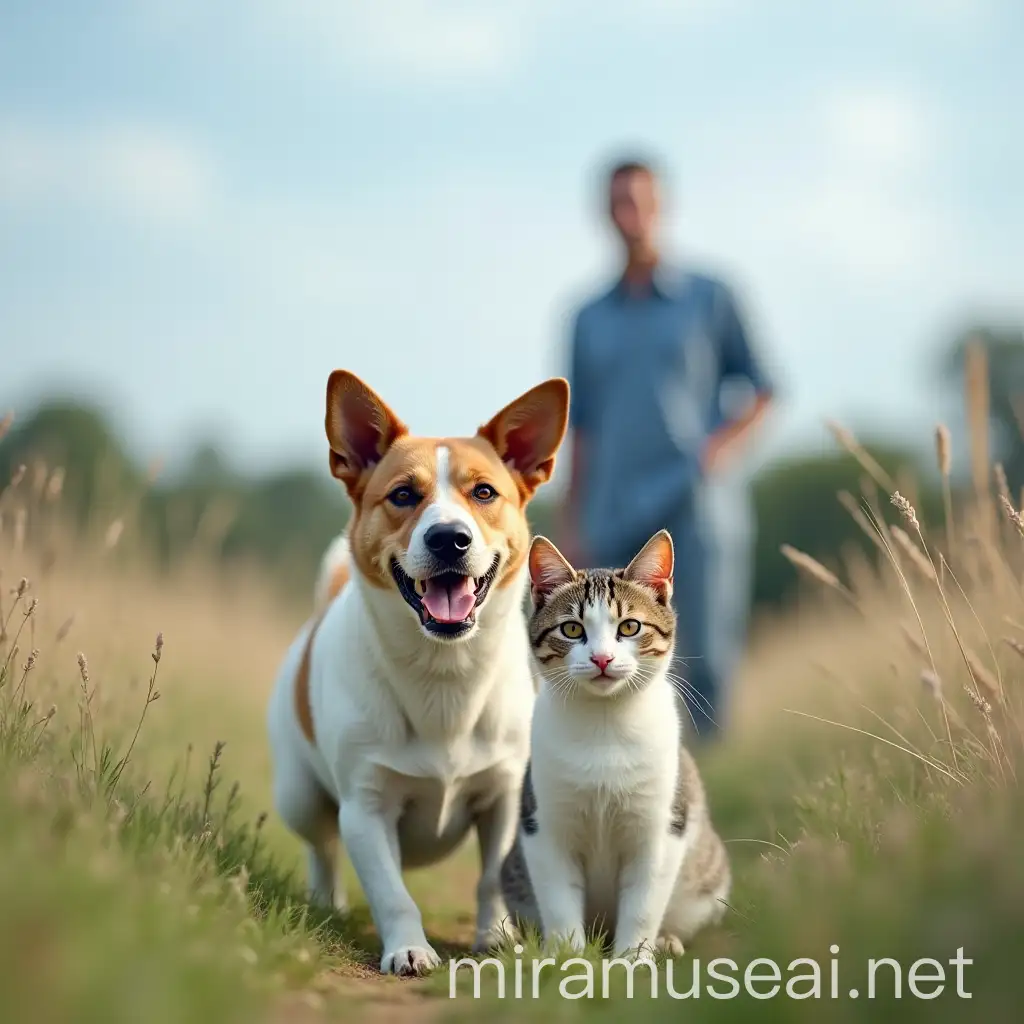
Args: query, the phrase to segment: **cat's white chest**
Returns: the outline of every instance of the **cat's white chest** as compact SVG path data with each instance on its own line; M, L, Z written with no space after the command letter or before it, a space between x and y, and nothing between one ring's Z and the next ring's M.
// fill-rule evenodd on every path
M678 728L672 703L665 709L652 700L646 714L632 718L599 716L591 718L559 708L542 707L534 720L532 757L534 788L545 797L538 802L548 810L549 826L564 833L566 840L583 854L590 850L597 859L607 847L613 859L628 855L631 837L639 831L659 827L670 812L677 771Z

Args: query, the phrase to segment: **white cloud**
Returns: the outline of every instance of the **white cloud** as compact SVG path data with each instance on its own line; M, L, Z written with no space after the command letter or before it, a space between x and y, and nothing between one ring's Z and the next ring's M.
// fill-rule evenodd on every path
M949 243L953 228L944 209L931 192L940 151L940 127L931 108L906 90L880 87L865 88L850 87L833 92L815 107L807 131L819 144L798 193L794 194L787 214L794 230L811 255L857 284L872 288L886 285L898 288L921 280L935 264L936 253Z
M947 235L946 225L936 211L898 191L875 187L854 177L825 180L804 198L794 217L794 226L809 244L836 269L861 284L871 287L888 284L897 287L926 276Z
M307 0L286 4L271 0L259 10L265 26L272 34L284 36L337 64L341 71L398 83L404 79L460 82L501 77L518 66L543 8L533 0L518 3L470 2L455 0L355 0Z
M409 83L460 84L506 80L523 69L545 43L557 34L563 46L579 38L581 26L640 26L654 30L692 22L695 17L734 13L752 0L632 0L631 4L596 6L589 0L395 0L293 0L265 0L258 11L264 28L276 38L288 38L320 59L335 64L339 70L394 87Z
M158 126L141 123L113 123L68 129L27 121L0 121L0 202L22 207L45 203L97 207L148 219L173 220L198 216L206 209L214 190L215 174L210 160L189 139Z
M915 97L903 91L880 89L853 89L835 93L824 100L819 113L830 160L863 173L906 174L921 169L932 155L936 127L930 111Z

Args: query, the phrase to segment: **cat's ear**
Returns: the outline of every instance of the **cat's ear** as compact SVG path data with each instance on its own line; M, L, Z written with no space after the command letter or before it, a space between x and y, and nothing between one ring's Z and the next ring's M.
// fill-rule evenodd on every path
M646 586L655 591L662 603L667 603L671 597L674 571L674 549L671 537L667 530L663 529L650 538L625 569L623 575L625 579Z
M541 607L545 598L558 588L573 581L576 577L575 570L551 541L544 537L537 535L533 540L530 548L528 562L531 584L531 596L536 607Z

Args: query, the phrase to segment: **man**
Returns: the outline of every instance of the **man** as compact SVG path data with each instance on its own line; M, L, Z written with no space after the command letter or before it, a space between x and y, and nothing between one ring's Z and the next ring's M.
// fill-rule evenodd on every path
M658 176L648 162L630 161L617 164L608 177L609 214L623 247L624 268L615 285L579 310L573 325L570 362L572 471L562 531L567 555L581 565L625 565L653 532L668 527L676 545L675 600L680 626L673 669L698 735L713 735L721 726L723 688L741 644L749 601L749 526L744 494L731 494L715 480L728 458L761 420L771 400L771 385L755 358L730 289L717 280L673 266L663 259L659 243L660 193ZM741 408L729 404L727 384L744 383L748 398Z

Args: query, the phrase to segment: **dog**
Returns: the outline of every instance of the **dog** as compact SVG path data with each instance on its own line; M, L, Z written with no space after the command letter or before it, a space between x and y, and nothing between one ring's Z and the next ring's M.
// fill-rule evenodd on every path
M505 911L500 885L500 867L515 837L535 690L523 609L530 534L525 508L539 486L550 478L567 425L569 386L561 377L543 382L503 408L471 438L441 439L415 438L375 392L349 371L336 370L329 376L325 422L331 472L346 488L354 510L343 534L332 544L321 565L315 615L287 650L268 708L275 808L286 825L306 843L310 901L343 909L346 897L336 887L339 851L347 849L383 946L380 971L405 976L425 974L441 961L425 936L421 913L403 883L402 869L433 864L449 855L475 827L481 859L474 951L488 950L500 939Z

